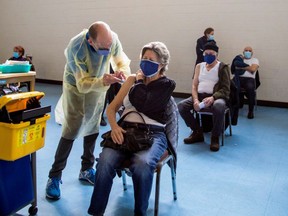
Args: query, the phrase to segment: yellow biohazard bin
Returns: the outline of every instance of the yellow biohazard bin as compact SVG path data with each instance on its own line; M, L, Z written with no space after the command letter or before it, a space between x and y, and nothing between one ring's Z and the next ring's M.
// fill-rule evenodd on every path
M32 153L36 151L44 146L45 137L46 133L46 122L51 116L46 113L51 112L51 106L41 107L39 100L44 96L43 92L34 91L30 92L19 93L7 95L0 97L0 160L13 161Z

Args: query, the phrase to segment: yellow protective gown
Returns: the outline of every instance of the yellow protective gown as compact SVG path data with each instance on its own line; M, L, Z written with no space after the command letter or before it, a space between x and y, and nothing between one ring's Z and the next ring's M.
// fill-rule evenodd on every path
M121 44L116 33L112 32L113 40L110 54L106 56L99 55L87 41L87 29L85 29L73 38L72 38L65 51L66 62L63 80L63 104L64 120L62 130L62 137L69 139L74 139L81 135L81 136L85 136L97 133L99 132L99 127L105 99L105 94L109 87L103 85L103 76L105 73L109 74L110 68L110 62L115 72L116 71L123 71L127 77L131 74L129 65L130 61L123 51Z

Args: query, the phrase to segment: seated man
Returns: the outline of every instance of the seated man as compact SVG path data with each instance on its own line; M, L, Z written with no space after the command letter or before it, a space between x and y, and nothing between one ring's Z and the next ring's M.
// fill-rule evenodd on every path
M239 74L239 78L240 88L244 89L246 93L245 94L248 100L249 111L248 112L247 118L249 119L253 119L254 118L254 114L253 112L255 103L256 93L255 95L256 84L255 79L259 66L259 62L257 58L253 58L253 51L252 47L248 46L246 47L245 47L243 52L244 58L244 62L249 66L245 66L243 67L240 65L235 65L238 70L240 69L245 70L243 74ZM242 104L244 100L244 95L240 93L240 103L242 100Z
M211 42L207 42L204 47L204 62L197 64L195 68L195 72L192 87L192 96L178 103L179 113L184 120L187 126L191 128L193 132L189 137L184 139L184 144L191 144L204 141L203 130L199 125L191 110L200 111L200 102L204 102L204 107L210 107L213 114L213 125L211 137L210 151L219 151L219 137L223 129L223 125L224 113L227 106L226 105L229 99L230 87L230 71L228 65L225 64L217 60L218 54L218 48L216 44Z

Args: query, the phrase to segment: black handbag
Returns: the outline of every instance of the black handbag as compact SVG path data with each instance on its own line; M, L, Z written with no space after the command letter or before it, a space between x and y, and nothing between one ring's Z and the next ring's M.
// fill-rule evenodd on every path
M140 151L149 149L152 145L153 143L153 139L151 136L150 128L149 128L141 114L136 111L130 111L121 117L117 123L122 127L125 129L126 133L123 134L124 138L124 142L121 144L114 143L111 137L111 130L103 134L102 134L101 138L103 139L100 144L101 147L105 147L112 148L116 150L121 150L121 151L134 153ZM143 121L144 129L142 126L141 128L135 127L127 127L125 126L125 122L123 122L124 118L131 113L136 113L140 116Z

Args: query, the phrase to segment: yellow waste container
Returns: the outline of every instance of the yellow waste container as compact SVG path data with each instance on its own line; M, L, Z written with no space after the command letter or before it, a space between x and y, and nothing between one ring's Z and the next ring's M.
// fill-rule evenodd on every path
M7 95L0 97L0 135L1 139L0 144L0 160L13 161L32 153L36 151L44 146L45 137L46 133L46 122L51 116L46 113L51 112L51 106L41 107L40 104L40 99L44 96L43 92L34 91L30 92L19 93Z

